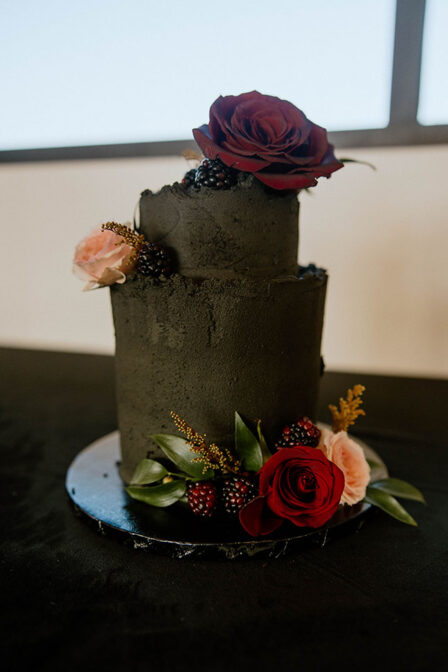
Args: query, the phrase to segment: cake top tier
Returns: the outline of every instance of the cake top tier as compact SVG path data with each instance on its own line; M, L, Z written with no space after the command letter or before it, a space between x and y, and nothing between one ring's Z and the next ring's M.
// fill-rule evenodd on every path
M298 232L298 217L299 205L296 193L270 191L250 174L240 173L237 184L230 189L221 191L203 187L198 192L178 183L164 187L159 193L143 192L140 202L140 229L145 238L173 249L177 258L177 269L180 274L191 277L220 277L251 276L272 278L297 274Z
M208 123L193 130L194 138L206 158L194 173L193 184L186 182L163 188L159 193L143 192L140 204L140 231L147 240L172 248L177 257L177 269L180 274L192 277L217 277L250 276L272 278L297 274L298 234L298 209L297 192L316 185L319 177L328 177L344 165L334 157L333 146L328 142L326 130L310 121L303 112L287 101L253 91L236 96L221 96L211 105Z

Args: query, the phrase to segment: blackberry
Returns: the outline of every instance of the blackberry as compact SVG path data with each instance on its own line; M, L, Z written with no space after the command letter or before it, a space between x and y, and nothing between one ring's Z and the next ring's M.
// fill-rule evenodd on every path
M182 180L182 184L187 188L193 186L195 183L196 169L193 168L186 172Z
M155 243L144 243L139 252L136 266L136 270L144 276L155 278L162 276L168 277L172 273L173 267L171 255L167 249Z
M316 447L318 445L321 433L317 426L312 423L307 417L303 417L296 422L284 428L280 439L276 442L275 447L278 448L293 447L299 445L312 447Z
M218 498L217 493L217 488L213 483L204 481L189 484L187 491L187 499L191 510L195 515L206 518L212 517L216 511Z
M197 187L203 186L218 190L221 189L229 189L232 185L236 184L237 178L237 172L233 169L226 166L223 162L218 159L203 159L196 170L195 183Z
M242 507L257 496L257 488L255 483L247 473L227 477L224 481L221 488L221 500L224 510L230 514L237 514Z

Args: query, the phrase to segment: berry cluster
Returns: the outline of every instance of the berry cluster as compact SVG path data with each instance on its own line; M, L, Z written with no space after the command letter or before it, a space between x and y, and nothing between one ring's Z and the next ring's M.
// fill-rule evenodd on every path
M299 446L297 445L315 447L318 445L320 439L321 433L317 426L313 424L309 418L303 417L298 420L297 422L287 426L283 429L281 437L278 440L275 445L277 449L281 448Z
M203 159L197 169L191 169L185 174L182 182L186 188L193 187L198 189L202 187L208 187L212 189L219 190L228 189L237 182L237 171L228 167L219 159Z
M173 262L169 250L155 243L145 242L139 250L136 269L139 273L147 277L158 278L161 276L167 277L173 272Z
M256 497L257 493L257 488L255 482L248 473L238 474L238 475L229 476L216 484L209 481L202 481L190 484L187 490L187 500L191 510L196 515L205 518L211 518L218 510L228 514L237 514L243 506Z
M166 248L155 243L146 242L144 236L136 231L131 229L128 225L124 225L113 222L107 222L101 226L102 231L108 230L113 232L123 239L117 244L127 243L133 250L129 261L136 261L136 269L138 273L151 278L168 277L173 271L173 259L170 251ZM142 194L146 193L147 189Z
M247 473L226 478L223 483L221 489L221 493L222 505L225 511L230 514L237 514L242 507L257 496L257 489L255 483Z

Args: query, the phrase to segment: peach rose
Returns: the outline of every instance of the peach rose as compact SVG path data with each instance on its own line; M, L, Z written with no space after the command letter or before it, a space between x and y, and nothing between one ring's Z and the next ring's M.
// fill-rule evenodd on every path
M327 458L341 469L344 474L345 480L345 485L341 499L342 504L354 505L365 497L366 489L370 479L370 469L361 446L349 437L345 431L341 431L336 434L327 429L323 429L320 441L318 448L323 451Z
M76 246L73 264L73 272L79 279L88 281L82 290L85 291L116 283L123 284L126 280L126 274L133 269L135 262L129 260L134 249L125 243L123 238L112 231L107 230L95 229Z

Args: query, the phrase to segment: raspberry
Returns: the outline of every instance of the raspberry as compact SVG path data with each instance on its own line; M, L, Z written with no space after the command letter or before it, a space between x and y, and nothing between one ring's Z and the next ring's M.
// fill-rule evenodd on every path
M221 488L221 498L224 510L230 514L237 514L243 506L256 497L257 493L257 488L254 482L248 473L244 473L228 477L224 481Z
M209 518L213 516L216 510L217 504L217 488L213 483L204 481L189 484L187 491L187 498L190 508L195 515L206 518Z
M296 422L284 428L280 439L276 442L275 447L280 448L291 447L299 445L312 447L316 447L318 445L321 433L319 429L307 417L303 417Z

